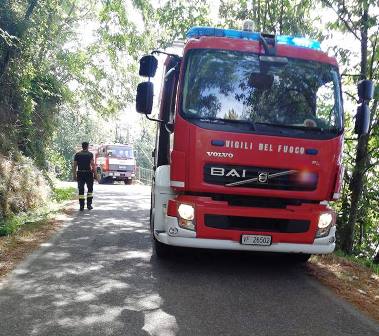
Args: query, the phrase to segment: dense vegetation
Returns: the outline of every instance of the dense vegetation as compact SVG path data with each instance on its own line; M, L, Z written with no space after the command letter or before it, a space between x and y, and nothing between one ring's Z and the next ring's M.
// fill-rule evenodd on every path
M379 162L378 143L379 139L378 88L371 106L372 115L369 135L358 138L352 133L356 103L356 84L359 79L369 78L378 81L379 73L378 62L379 58L378 35L379 26L378 5L375 0L344 1L338 0L301 1L265 0L233 0L207 1L171 0L160 2L149 0L76 0L0 0L0 168L0 220L27 207L37 206L42 200L19 204L11 199L28 199L28 194L8 182L19 179L24 190L39 190L33 187L43 182L33 178L23 182L24 174L18 167L45 172L57 166L62 177L67 177L71 158L76 146L84 139L94 142L108 141L135 142L139 155L138 160L141 166L149 167L153 139L154 126L140 119L136 134L118 128L118 121L124 113L134 113L134 92L138 81L137 62L141 55L155 48L170 46L175 40L182 39L188 28L195 25L213 25L221 27L239 28L244 19L253 19L256 30L274 33L307 35L326 42L340 62L344 85L347 135L345 162L346 168L342 199L335 205L338 211L338 246L347 253L372 258L378 250L379 242L378 206Z

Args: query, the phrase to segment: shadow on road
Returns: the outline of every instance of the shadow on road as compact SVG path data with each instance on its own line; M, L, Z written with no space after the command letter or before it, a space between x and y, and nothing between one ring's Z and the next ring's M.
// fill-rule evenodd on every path
M166 262L159 260L152 254L148 226L148 218L150 202L148 188L116 185L112 186L98 186L94 211L80 213L68 224L57 238L18 268L0 292L1 335L7 336L26 335L50 336L97 335L278 335L374 335L373 330L359 320L353 318L340 306L309 284L302 268L289 265L281 258L253 254L209 251L182 251Z

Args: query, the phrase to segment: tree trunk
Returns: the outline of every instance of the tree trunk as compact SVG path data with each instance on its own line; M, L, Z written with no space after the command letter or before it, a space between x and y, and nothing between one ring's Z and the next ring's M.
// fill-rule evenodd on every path
M357 218L358 208L359 202L361 198L363 187L363 183L366 166L367 158L367 153L368 135L361 135L358 141L355 165L351 182L349 188L351 191L351 201L348 222L346 226L345 234L341 243L341 247L344 252L351 254L353 249L353 245L355 230L355 225Z
M368 144L369 134L367 135L361 135L358 140L355 164L352 179L350 186L351 194L351 202L348 221L345 234L344 241L340 244L345 253L351 254L353 250L354 237L359 203L361 199L362 194L364 177L368 160L367 158L368 152ZM360 61L361 71L360 75L361 79L367 79L367 64L368 26L368 5L365 1L364 5L360 27L361 39L361 63Z
M373 260L374 265L375 264L379 264L379 249L378 247L377 252Z
M376 254L374 255L373 262L375 264L379 264L379 243L378 243L376 248L375 251Z
M283 19L284 9L284 5L283 0L281 0L280 5L280 10L279 27L279 34L281 35L283 32Z

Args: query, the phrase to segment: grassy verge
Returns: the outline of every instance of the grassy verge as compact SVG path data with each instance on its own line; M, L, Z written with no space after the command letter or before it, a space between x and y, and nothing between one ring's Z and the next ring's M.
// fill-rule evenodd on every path
M370 260L365 259L347 255L344 252L340 251L335 251L334 254L351 262L354 263L364 266L368 268L372 271L378 275L379 275L379 264L375 264Z
M28 255L35 250L39 248L40 244L48 240L54 233L58 231L61 226L64 222L64 218L72 211L70 205L62 211L63 201L73 199L76 193L75 188L56 188L53 192L50 202L44 207L37 210L15 216L0 224L0 254L0 280L13 269ZM56 215L59 211L59 216Z
M57 188L53 189L52 201L48 204L43 207L37 209L29 212L21 213L0 221L0 236L7 236L13 234L25 226L35 226L40 224L44 222L50 218L53 214L60 210L60 203L67 200L73 199L76 193L76 189L71 187L67 188Z
M379 322L379 277L377 265L352 257L348 257L338 252L332 254L319 256L313 256L310 261L306 266L310 274L311 274L334 291L337 294L353 304Z
M54 188L53 191L54 195L54 199L58 202L63 202L61 201L69 200L73 199L76 195L76 188L72 187L67 187L65 188Z

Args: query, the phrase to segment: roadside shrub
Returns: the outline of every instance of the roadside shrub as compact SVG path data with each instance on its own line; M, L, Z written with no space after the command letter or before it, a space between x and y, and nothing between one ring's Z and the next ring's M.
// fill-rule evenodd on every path
M77 190L73 187L69 187L67 188L54 188L53 191L53 197L56 202L61 202L67 200L73 199L76 195Z
M36 168L31 159L29 159L19 154L16 155L0 156L0 220L9 218L21 212L26 212L36 208L45 204L51 194L51 190L42 173Z

